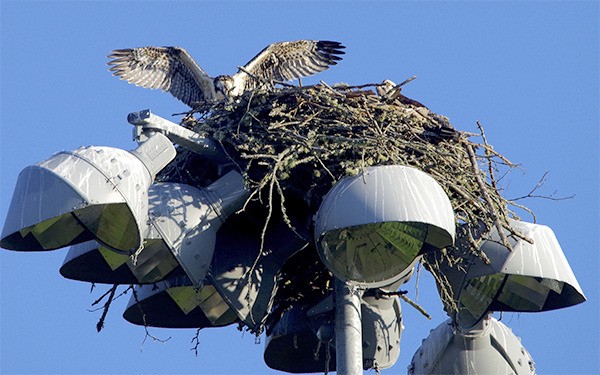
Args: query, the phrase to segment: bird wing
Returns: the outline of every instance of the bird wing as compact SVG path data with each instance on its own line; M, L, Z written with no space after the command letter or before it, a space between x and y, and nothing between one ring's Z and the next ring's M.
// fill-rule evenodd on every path
M215 97L213 79L207 75L193 59L185 49L178 47L141 47L139 48L120 49L112 51L108 56L110 68L114 75L135 85L152 89L161 89L168 92L189 106L196 102L211 100Z
M338 61L342 59L339 55L343 55L345 46L337 42L331 41L300 40L288 42L280 42L271 44L260 52L243 67L245 71L238 72L234 77L235 82L243 81L245 90L253 89L261 83L250 77L247 73L255 76L260 79L270 82L274 80L287 81L301 77L309 76L327 69L332 65L336 65Z

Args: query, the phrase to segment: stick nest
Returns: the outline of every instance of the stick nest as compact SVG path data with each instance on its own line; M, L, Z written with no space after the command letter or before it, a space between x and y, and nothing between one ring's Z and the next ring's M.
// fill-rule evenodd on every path
M397 164L415 167L431 175L446 192L453 207L457 224L484 225L488 230L494 227L510 229L508 201L502 197L496 186L494 172L513 165L488 144L481 128L482 144L471 141L473 134L457 131L445 117L435 114L421 104L400 94L399 86L385 94L383 84L358 86L337 85L332 87L322 82L317 86L285 88L275 91L250 91L233 101L223 101L198 107L182 119L182 125L219 142L226 151L235 167L240 170L253 193L249 200L265 207L265 230L274 211L308 243L312 243L312 218L328 190L341 178L358 174L368 166ZM181 148L177 157L162 173L161 179L205 186L218 177L217 165ZM472 250L477 252L477 243L474 239ZM369 86L377 89L378 93L370 90Z

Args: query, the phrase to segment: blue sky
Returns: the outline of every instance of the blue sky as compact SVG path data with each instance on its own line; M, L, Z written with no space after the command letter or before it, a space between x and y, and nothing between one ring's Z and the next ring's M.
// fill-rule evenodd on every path
M129 149L135 148L126 116L130 112L146 108L166 118L187 108L169 95L129 85L112 77L106 67L106 55L111 49L151 45L178 45L186 48L209 75L230 74L274 40L327 39L345 43L347 52L342 63L306 82L363 84L388 79L399 82L415 74L418 78L406 86L402 93L447 116L457 129L475 132L477 119L485 126L487 137L495 149L522 166L503 181L507 197L523 196L548 172L547 181L540 192L575 198L558 202L540 199L522 202L535 211L539 223L552 227L589 301L567 309L535 314L505 314L502 321L514 330L534 358L539 374L599 373L599 191L599 3L595 1L507 2L104 2L53 2L1 1L1 52L0 93L1 184L0 223L3 223L19 171L61 150L71 150L83 145L103 145ZM260 343L231 327L201 331L198 357L190 349L195 330L152 330L154 336L171 339L165 343L144 340L144 329L127 323L121 316L129 295L114 302L102 333L94 331L100 312L88 312L91 303L105 290L101 286L90 294L90 285L64 279L57 273L66 253L66 249L43 253L0 252L0 373L137 373L254 374L277 373L263 365L264 338ZM434 317L430 322L403 303L404 323L400 357L395 367L382 373L404 373L421 340L446 317L429 276L423 271L419 286L419 301ZM407 286L414 296L415 279Z

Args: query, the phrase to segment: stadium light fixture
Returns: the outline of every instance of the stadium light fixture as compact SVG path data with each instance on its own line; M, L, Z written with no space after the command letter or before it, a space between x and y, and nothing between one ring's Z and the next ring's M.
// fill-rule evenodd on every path
M102 282L112 284L139 284L156 282L166 278L186 273L197 284L201 284L211 262L214 249L216 232L229 214L240 208L248 195L241 175L235 171L231 171L207 187L202 189L179 183L154 183L148 191L149 223L145 229L143 249L134 257L112 251L94 241L72 246L60 271L63 276L73 279L92 282Z
M112 147L83 147L73 151L60 152L42 162L25 168L19 175L0 240L0 246L10 250L32 251L51 250L95 239L103 245L116 251L135 252L143 244L142 224L147 221L147 191L157 173L175 157L175 149L170 140L162 134L154 133L141 143L138 148L130 152Z
M214 182L204 189L197 189L187 185L163 183L156 186L160 189L155 198L160 201L153 205L154 209L150 214L152 226L157 230L167 247L174 256L194 285L201 286L211 264L215 248L217 232L228 216L232 214L242 207L249 195L249 191L245 186L243 178L239 172L232 170Z
M441 324L431 332L414 355L408 370L408 375L451 374L514 374L518 375L535 374L535 369L533 359L523 346L520 339L506 326L491 316L487 316L472 327L467 329L453 325L451 318Z
M19 175L0 241L0 247L13 250L30 251L52 250L95 239L107 248L129 254L139 250L142 244L144 224L147 220L147 192L157 173L167 165L176 155L172 141L199 154L217 160L225 160L222 148L215 142L145 110L128 114L128 121L134 125L134 138L140 143L137 149L128 152L117 148L92 146L58 153L46 160L26 168Z
M464 260L459 266L450 266L441 254L429 254L440 266L440 270L447 278L451 286L458 310L447 306L446 309L457 324L464 328L473 327L491 311L538 312L567 307L584 302L586 298L552 230L547 226L519 221L510 220L511 228L521 236L516 236L505 229L505 234L511 244L511 249L504 246L496 228L484 236L479 249L489 258L489 265L467 248L469 245L464 227L459 230L459 236L455 250ZM475 238L482 237L482 228L478 228Z
M149 285L135 286L137 298L132 297L124 314L125 319L134 324L144 325L144 315L146 324L159 327L199 328L221 326L241 321L251 329L259 331L270 310L277 285L277 275L284 261L292 254L304 246L305 242L295 238L293 233L283 221L279 226L274 226L272 232L277 235L267 237L264 246L265 253L258 258L260 246L260 239L253 225L244 220L244 212L230 218L216 234L216 242L209 272L201 283L194 282L188 277L177 277Z
M233 315L236 321L241 321L251 330L259 331L270 311L274 295L277 289L277 276L283 264L288 258L306 245L305 241L295 235L285 222L273 220L269 225L270 230L263 245L263 254L259 253L261 242L254 220L248 221L248 216L243 213L232 217L226 221L216 234L216 241L209 272L201 283L189 281L190 289L179 289L177 303L185 315L190 309L190 304L197 305L208 320L200 320L202 324L196 328L230 324ZM173 327L188 324L183 317L174 317L175 322L168 323L170 313L177 310L169 310L156 306L166 299L166 294L150 293L153 289L141 287L137 289L144 295L148 295L148 301L142 305L144 311L152 310L154 324L163 327L169 325ZM142 324L140 311L131 300L124 318L135 324ZM175 282L181 283L181 278L165 281L169 286ZM168 289L168 294L173 298L175 290ZM191 293L191 287L195 288L196 293Z
M452 245L454 241L455 231L454 215L449 199L439 184L426 173L411 167L392 165L366 168L365 172L358 175L341 179L325 196L315 219L315 237L321 260L338 279L370 288L392 284L404 270L408 269L418 255Z

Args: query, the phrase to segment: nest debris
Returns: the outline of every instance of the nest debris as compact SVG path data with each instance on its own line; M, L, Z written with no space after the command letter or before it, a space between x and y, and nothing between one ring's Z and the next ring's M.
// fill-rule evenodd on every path
M304 87L286 87L273 91L253 90L233 100L200 105L184 117L180 124L220 143L253 192L249 200L265 207L265 230L274 210L278 209L281 218L308 242L312 242L312 216L317 210L323 197L335 183L344 177L359 174L368 166L397 164L415 167L431 175L447 193L454 211L456 224L477 227L483 225L488 231L495 227L503 234L502 228L518 236L510 227L508 217L517 217L509 208L511 203L500 194L495 177L516 166L492 148L480 127L482 142L478 143L471 140L475 134L457 131L444 116L437 115L421 104L400 94L400 85L385 93L385 84L372 84L360 86L336 85L332 87L321 81L319 85ZM205 187L218 177L218 165L180 148L177 157L158 178ZM429 267L439 284L444 284L443 275L435 273L435 267ZM478 253L478 240L472 238L471 251ZM275 305L284 303L286 296L277 296ZM287 293L291 299L295 290ZM283 285L289 285L284 276ZM510 247L505 237L502 241Z

